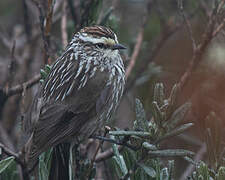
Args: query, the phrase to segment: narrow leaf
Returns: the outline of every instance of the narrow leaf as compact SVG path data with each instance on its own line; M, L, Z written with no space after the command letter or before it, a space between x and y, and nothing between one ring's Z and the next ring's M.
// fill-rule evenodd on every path
M169 176L168 169L167 168L163 168L160 173L160 180L168 180Z
M46 66L45 64L45 70L48 74L50 72L51 68L51 66L47 64Z
M138 163L139 166L143 169L145 173L149 175L150 177L155 178L156 176L156 172L152 167L146 166L146 165L142 163Z
M39 180L48 180L48 176L49 174L47 166L45 163L45 160L44 162L46 152L42 153L39 157Z
M165 95L164 92L164 87L162 83L157 83L155 86L154 91L154 95L153 100L157 102L160 107L164 104Z
M128 169L127 169L125 161L122 155L121 156L118 149L118 145L114 144L112 144L113 151L115 155L113 158L114 158L120 169L123 175L126 175L128 173ZM111 135L110 138L115 139L115 137Z
M179 86L176 84L175 84L172 89L168 100L169 100L169 103L172 107L175 103L176 99L179 89Z
M193 123L189 123L182 125L179 127L165 134L164 136L160 137L159 138L156 142L157 143L168 138L178 135L182 133L194 125Z
M168 171L169 175L168 180L172 180L172 178L174 170L174 160L169 160L169 164Z
M40 72L42 78L45 79L48 74L44 71L46 70L41 69Z
M195 154L191 151L186 150L182 149L169 149L165 150L162 150L150 151L147 153L151 156L156 157L169 157L180 156L184 156L193 155Z
M216 180L224 180L225 178L225 167L220 167L217 174L216 175Z
M15 158L12 156L9 157L0 161L0 175L4 170L8 169L6 168L8 167L13 163Z
M210 178L210 177L207 165L203 162L200 162L199 166L198 167L197 171L199 175L200 180L201 178L205 180L209 180Z
M173 113L171 117L164 125L164 127L168 126L170 130L171 129L174 128L177 124L183 120L186 114L189 110L191 107L191 103L188 102L186 103L181 106Z
M152 103L153 113L154 119L157 124L160 125L162 121L163 123L164 120L164 116L163 111L162 113L156 101L153 101Z
M134 122L134 129L137 130L147 131L148 129L148 123L146 117L145 111L142 104L140 100L136 98L136 120Z
M147 132L133 131L126 131L120 130L118 131L109 131L109 135L120 136L131 136L132 135L142 137L149 137L150 135L151 134Z

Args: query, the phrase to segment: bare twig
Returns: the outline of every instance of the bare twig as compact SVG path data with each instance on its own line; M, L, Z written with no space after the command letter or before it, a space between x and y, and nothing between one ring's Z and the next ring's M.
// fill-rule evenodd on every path
M224 28L225 24L225 18L224 18L221 24L219 24L212 34L213 38L214 37L220 32L222 32L220 31Z
M4 90L4 92L8 97L19 93L22 93L24 89L24 87L29 88L36 84L37 83L38 83L41 77L39 73L38 75L36 75L31 79L27 81L22 84L17 85L12 87L7 90Z
M28 9L27 5L26 0L24 0L22 1L23 7L23 12L24 22L24 26L26 34L28 40L30 40L31 36L31 29L29 21Z
M132 54L129 64L126 70L126 77L127 79L130 74L135 64L140 51L143 39L144 29L144 27L146 23L146 18L147 20L146 16L144 16L144 20L143 24L140 29L138 34L136 42L133 53Z
M172 30L168 30L168 31L163 33L161 37L155 44L155 46L154 46L152 51L151 49L150 56L148 57L148 61L144 61L141 65L141 67L137 70L135 78L131 79L127 84L124 92L125 95L131 87L133 87L136 81L136 78L141 76L144 71L145 73L146 68L147 68L149 63L156 57L164 44L170 37L182 27L182 25L180 25L178 26Z
M66 10L67 6L67 1L63 1L62 13L61 24L61 28L62 40L63 48L67 48L66 47L68 43L67 27L67 16L66 12L67 14Z
M207 17L208 19L210 16L210 11L206 4L204 0L199 0L199 6L202 11L203 9L203 11Z
M7 75L5 81L5 88L7 89L11 86L13 79L14 76L13 76L15 72L14 73L15 69L16 59L14 54L15 54L16 41L14 39L12 46L10 56L10 62L8 66L8 70Z
M49 64L52 62L49 62L49 53L50 41L50 37L52 22L52 18L54 6L54 4L53 0L48 0L48 5L46 19L46 23L44 31L44 37L45 35L44 41L47 41L44 43L48 45L45 48L47 49L43 52L45 52L44 56L45 64L47 63Z
M178 5L180 12L180 13L182 16L187 27L187 29L189 33L192 43L193 52L194 52L196 51L197 45L193 36L193 33L192 28L190 22L187 18L184 12L183 5L183 0L179 0L181 1L177 1L179 2Z
M93 165L95 161L97 155L99 151L101 146L103 145L104 141L105 140L101 140L98 145L93 157L91 161L90 168L88 169L90 169L89 173L86 174L89 176L90 176L91 170L93 167ZM106 136L110 129L111 128L107 126L106 125L105 130L103 137L107 137Z
M51 64L49 57L50 49L50 37L52 22L52 18L54 6L54 1L52 0L48 0L47 4L47 8L46 17L44 17L44 12L43 8L40 3L40 2L36 0L32 0L34 4L35 4L39 11L40 27L43 41L44 47L44 64Z
M195 50L191 59L188 67L185 72L180 79L179 84L180 88L182 89L188 81L192 73L197 66L200 62L202 58L203 55L212 39L216 37L216 36L221 30L224 26L225 24L225 20L224 20L215 28L217 12L219 12L218 8L220 7L220 3L217 7L217 9L214 9L211 14L210 18L205 31L202 37L202 38L201 42L197 45L196 50ZM224 1L221 1L221 3L224 3Z

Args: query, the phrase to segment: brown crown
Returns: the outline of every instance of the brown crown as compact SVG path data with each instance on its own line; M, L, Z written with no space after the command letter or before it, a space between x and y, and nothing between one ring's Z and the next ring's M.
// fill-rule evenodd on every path
M103 37L110 38L115 40L115 36L114 32L110 29L102 26L94 26L90 27L86 27L81 30L81 32L85 33L90 34L94 37Z

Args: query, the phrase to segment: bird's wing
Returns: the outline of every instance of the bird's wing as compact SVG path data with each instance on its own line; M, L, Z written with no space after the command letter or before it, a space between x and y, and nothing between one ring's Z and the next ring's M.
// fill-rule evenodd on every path
M74 78L71 84L64 83L60 88L64 91L69 89L72 83L74 86L70 93L62 100L63 94L60 98L53 102L59 95L59 90L57 89L51 97L47 103L43 105L39 118L35 126L35 129L33 134L32 145L33 146L31 150L30 159L36 158L44 151L48 148L56 145L64 141L70 137L75 135L79 135L79 130L84 126L90 121L95 121L97 116L101 114L104 110L109 99L113 87L109 84L107 84L108 77L108 73L96 70L94 76L88 79L84 86L79 89L81 79L85 72L84 68L77 77L78 78ZM80 67L74 67L75 73L76 74ZM52 92L48 89L52 87L50 85L47 89L48 94ZM53 68L50 73L48 78L50 79L51 73L55 71ZM43 92L46 85L46 83L43 87ZM75 66L79 66L76 63ZM54 85L58 87L58 84Z

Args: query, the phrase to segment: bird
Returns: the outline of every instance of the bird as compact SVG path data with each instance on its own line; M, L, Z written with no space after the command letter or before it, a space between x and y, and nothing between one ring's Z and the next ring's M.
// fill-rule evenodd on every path
M26 116L24 126L24 131L30 136L25 146L27 151L26 158L26 162L36 162L40 154L52 147L53 151L52 159L54 159L55 173L48 179L66 179L65 176L68 177L68 172L60 172L63 168L59 166L63 165L60 161L66 160L68 162L68 152L69 148L68 143L77 142L84 142L102 128L115 112L122 97L125 84L125 71L123 62L119 50L127 48L119 43L116 35L109 27L95 26L85 27L75 34L70 42L65 49L61 56L52 64L51 69L46 78L40 87L36 96ZM68 163L63 162L66 168L64 170L68 168ZM56 157L61 151L61 156Z

